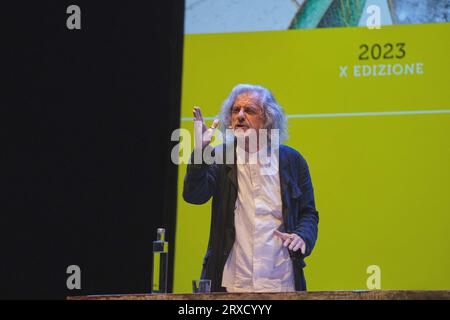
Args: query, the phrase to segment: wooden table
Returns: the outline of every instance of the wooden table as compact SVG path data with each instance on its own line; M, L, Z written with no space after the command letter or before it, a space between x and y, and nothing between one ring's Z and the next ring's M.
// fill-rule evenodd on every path
M376 290L372 291L328 291L306 292L280 293L221 293L199 294L138 294L116 295L71 296L66 299L71 300L450 300L450 290L433 290L429 291L415 290Z

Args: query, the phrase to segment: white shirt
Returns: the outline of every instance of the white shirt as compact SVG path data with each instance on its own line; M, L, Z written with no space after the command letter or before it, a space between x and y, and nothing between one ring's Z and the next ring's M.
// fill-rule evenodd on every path
M226 262L223 273L222 286L226 288L228 292L282 292L295 291L293 267L287 248L282 246L282 240L272 233L282 224L282 206L278 168L278 158L273 152L269 159L271 166L277 169L270 174L264 174L264 166L259 163L253 164L239 164L239 158L237 163L238 193L235 210L235 225L236 235L235 242ZM260 153L266 151L261 149Z

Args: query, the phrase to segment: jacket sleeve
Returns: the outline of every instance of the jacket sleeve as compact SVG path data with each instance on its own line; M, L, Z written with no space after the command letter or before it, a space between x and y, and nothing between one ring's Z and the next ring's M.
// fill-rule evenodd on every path
M317 238L319 217L315 206L314 193L309 170L306 160L301 156L300 163L300 167L298 180L302 195L300 200L299 213L300 217L294 231L298 235L305 241L306 245L305 254L301 254L300 250L297 251L302 258L309 256L313 249Z
M215 191L217 183L218 169L217 164L208 164L204 163L198 164L193 163L194 153L192 153L187 169L184 180L183 195L183 199L187 202L193 204L204 204L211 198Z

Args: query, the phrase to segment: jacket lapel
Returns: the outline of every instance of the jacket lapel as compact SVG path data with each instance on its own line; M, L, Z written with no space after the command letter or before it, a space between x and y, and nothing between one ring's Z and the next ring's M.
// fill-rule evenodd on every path
M288 224L288 217L289 195L289 191L288 186L290 183L290 178L288 170L288 161L284 146L280 146L279 151L279 169L280 185L282 205L282 213L285 231L285 232L289 232L290 227Z
M225 150L224 155L224 162L226 166L227 174L227 178L232 184L237 191L238 186L237 179L237 171L236 160L237 162L236 152L235 147L236 149L236 143L235 141L234 145L230 143L224 145ZM226 163L226 154L230 152L234 153L233 154L233 163Z

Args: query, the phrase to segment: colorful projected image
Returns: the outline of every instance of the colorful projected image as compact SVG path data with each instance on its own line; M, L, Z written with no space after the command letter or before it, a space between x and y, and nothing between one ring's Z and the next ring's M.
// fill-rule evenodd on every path
M311 0L247 0L241 1L219 0L186 0L185 34L236 32L261 31L294 29L363 26L376 22L382 25L448 22L450 18L450 0Z

